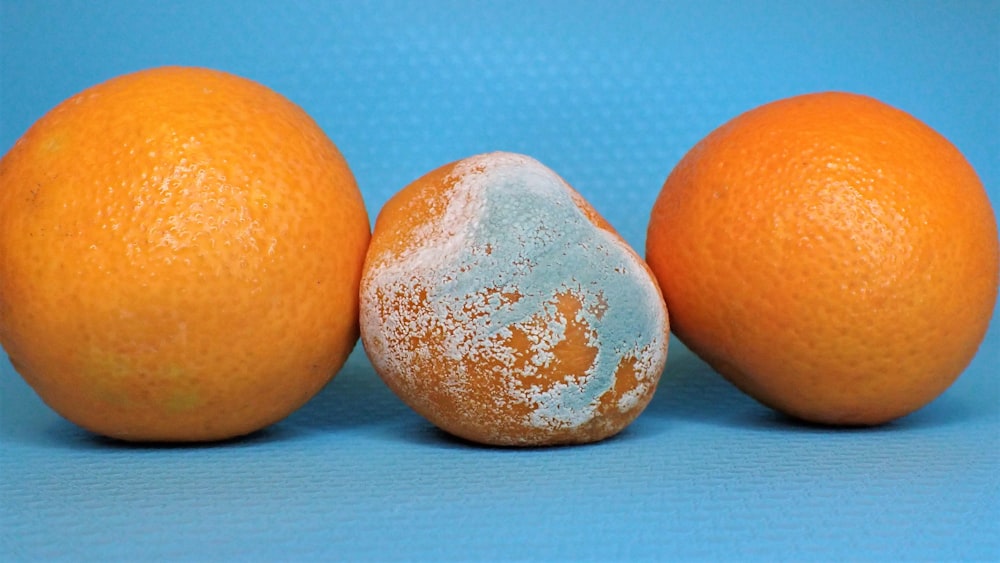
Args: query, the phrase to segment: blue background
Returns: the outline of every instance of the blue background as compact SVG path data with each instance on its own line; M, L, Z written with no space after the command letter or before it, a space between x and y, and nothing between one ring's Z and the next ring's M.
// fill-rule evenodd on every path
M930 406L889 426L852 432L792 424L740 394L674 340L660 389L648 410L620 436L594 446L506 451L451 440L411 412L380 383L359 347L334 382L291 418L245 440L203 447L134 447L94 438L50 412L0 357L0 559L391 560L665 560L1000 559L1000 328L996 318L976 359L955 385ZM264 83L304 107L340 147L356 174L372 218L393 192L440 164L482 152L502 149L530 154L565 177L641 252L651 203L671 168L696 141L734 115L777 98L818 90L846 90L873 95L922 119L954 142L979 172L996 210L1000 196L1000 2L259 2L1 1L0 6L0 151L5 152L34 121L67 96L118 74L164 64L200 65L230 71Z

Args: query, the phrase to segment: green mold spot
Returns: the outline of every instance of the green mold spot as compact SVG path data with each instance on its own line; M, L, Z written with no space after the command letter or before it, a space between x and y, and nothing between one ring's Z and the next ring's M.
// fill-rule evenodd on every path
M167 411L173 413L180 413L192 410L200 405L201 401L197 393L192 391L183 392L178 391L170 396L165 405Z
M90 353L83 375L86 389L102 402L115 407L139 407L129 391L130 387L140 375L129 357L122 355L93 348ZM148 378L148 383L155 385L159 388L157 395L164 398L161 406L166 412L175 413L188 411L198 406L202 402L197 392L191 389L186 377L187 371L179 364L169 364Z
M83 376L91 393L103 402L119 407L126 406L132 402L124 386L125 383L132 370L126 357L93 348L85 365Z

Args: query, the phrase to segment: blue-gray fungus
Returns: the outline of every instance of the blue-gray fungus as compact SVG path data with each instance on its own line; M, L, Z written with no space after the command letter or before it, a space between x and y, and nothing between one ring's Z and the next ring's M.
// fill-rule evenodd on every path
M361 329L364 346L376 370L389 387L413 409L447 432L477 442L499 445L545 445L592 442L618 433L641 413L653 395L667 357L668 315L657 284L644 262L567 183L535 159L510 153L491 153L456 162L415 181L388 204L411 211L379 216L364 271L361 294Z

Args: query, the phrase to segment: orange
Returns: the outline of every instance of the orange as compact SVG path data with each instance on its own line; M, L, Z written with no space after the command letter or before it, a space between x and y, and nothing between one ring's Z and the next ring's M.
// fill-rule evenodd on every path
M246 434L280 420L313 396L342 364L357 340L357 290L369 233L368 217L354 179L341 153L302 109L268 88L237 76L206 69L169 67L142 71L101 83L61 103L33 125L0 161L0 341L16 369L53 410L90 431L125 440L186 441L215 440Z
M417 412L448 433L484 444L533 446L590 442L618 433L641 413L653 394L665 363L669 330L662 296L647 266L582 197L552 171L528 156L493 152L448 164L418 179L390 199L379 213L364 268L361 292L361 334L366 351L384 382Z
M817 93L776 101L740 115L708 135L681 160L666 181L652 211L647 238L647 260L659 280L671 314L672 328L679 339L743 391L777 410L808 421L838 425L874 425L901 417L927 404L945 390L969 364L985 334L998 293L998 239L996 223L986 192L973 169L951 143L914 117L871 98L844 93Z

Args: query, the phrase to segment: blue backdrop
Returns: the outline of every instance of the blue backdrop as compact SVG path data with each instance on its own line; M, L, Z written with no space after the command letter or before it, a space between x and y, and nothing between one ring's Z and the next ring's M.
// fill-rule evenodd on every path
M449 439L407 409L380 383L359 347L335 382L289 419L246 440L208 447L130 447L94 438L49 411L0 357L0 559L141 560L658 560L1000 559L1000 323L995 321L975 361L951 389L926 409L888 426L865 431L837 431L791 424L738 393L674 340L661 387L645 414L619 437L593 446L509 451L477 447ZM576 1L508 2L0 1L0 153L57 102L91 85L122 73L164 64L204 65L250 77L284 94L307 110L342 149L357 177L372 218L392 193L435 166L492 149L527 153L554 169L576 188L641 252L651 203L672 167L701 136L742 111L781 97L818 90L847 90L875 96L924 120L959 147L978 171L996 208L1000 199L1000 9L999 2L598 2Z

